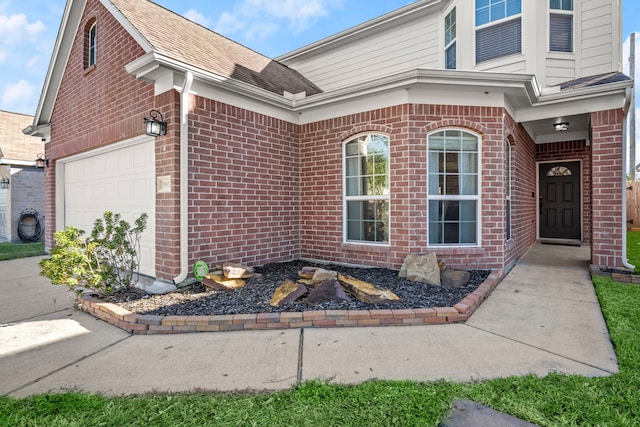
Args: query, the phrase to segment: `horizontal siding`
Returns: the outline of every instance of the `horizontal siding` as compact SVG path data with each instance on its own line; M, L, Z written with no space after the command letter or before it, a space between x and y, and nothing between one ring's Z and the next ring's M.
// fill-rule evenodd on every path
M582 42L580 54L582 58L581 69L578 77L598 74L611 71L617 69L617 64L613 64L613 55L612 48L618 44L614 43L612 8L610 0L585 0L582 4L582 25L581 38Z
M307 57L302 61L293 60L284 62L288 66L297 70L325 91L330 91L338 88L350 86L414 68L438 68L440 56L438 33L439 26L435 17L425 18L354 41L346 45Z
M474 69L480 71L486 71L502 73L526 73L526 65L525 56L519 55L513 58L513 60L509 60L509 58L503 59L498 59L481 63L477 65Z
M547 78L546 82L546 86L553 86L576 78L576 74L575 70L576 62L574 59L564 59L548 58L546 62L546 74Z

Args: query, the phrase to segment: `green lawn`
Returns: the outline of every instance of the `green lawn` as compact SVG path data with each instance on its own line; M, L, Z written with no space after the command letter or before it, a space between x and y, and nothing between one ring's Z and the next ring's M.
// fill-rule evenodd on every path
M44 255L45 251L43 242L27 243L16 243L4 242L0 244L0 261L35 256Z
M635 266L635 272L640 274L640 232L632 232L628 231L627 234L627 259L631 264Z
M640 286L618 284L597 276L594 281L603 312L615 347L621 372L606 378L591 378L554 374L541 378L530 376L494 380L476 384L462 384L447 382L429 382L425 383L374 381L355 386L330 385L319 382L310 382L288 391L260 394L235 394L201 393L106 397L77 393L41 395L23 399L0 397L0 426L256 426L435 426L443 419L455 398L471 399L543 426L640 426ZM102 374L109 375L107 366Z

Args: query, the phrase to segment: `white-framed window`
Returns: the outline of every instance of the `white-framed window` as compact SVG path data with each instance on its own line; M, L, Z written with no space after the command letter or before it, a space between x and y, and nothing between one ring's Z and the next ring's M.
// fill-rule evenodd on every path
M574 7L573 0L550 0L549 6L550 10L549 17L549 50L552 52L573 52L573 23Z
M480 233L480 137L467 131L455 129L446 129L428 135L428 236L429 246L449 245L454 246L479 246Z
M96 60L97 34L97 23L94 19L88 28L86 34L87 39L86 42L86 67L90 67L96 64Z
M505 232L506 236L505 237L508 242L512 237L512 144L506 139L505 146Z
M522 39L522 22L521 17L522 11L521 0L475 0L476 49L476 64L496 58L521 53Z
M456 38L457 40L456 17L456 9L455 7L445 16L445 32L444 39L445 61L445 69L457 69L457 63L456 59L457 55Z
M390 140L388 136L379 134L363 134L348 140L344 145L344 215L345 221L344 234L345 242L354 243L389 244L389 209L390 205L389 154Z

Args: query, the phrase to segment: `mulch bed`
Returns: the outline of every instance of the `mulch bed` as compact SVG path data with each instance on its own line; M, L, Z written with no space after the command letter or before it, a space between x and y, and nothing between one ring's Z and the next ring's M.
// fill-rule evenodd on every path
M106 302L114 303L132 312L147 315L205 316L210 315L297 312L312 310L360 310L452 307L476 289L490 275L490 270L471 270L471 279L465 286L458 288L450 288L415 282L398 277L398 271L384 268L358 268L335 265L321 265L300 261L294 261L283 263L274 263L255 268L256 276L248 280L246 286L229 292L212 290L199 283L192 284L175 292L163 295L149 295L135 288L127 289L101 298ZM300 300L278 307L270 306L269 302L275 290L285 280L297 281L298 271L305 266L314 266L336 271L390 290L400 297L401 301L384 304L369 304L354 299L350 302L327 302L317 305L311 306Z

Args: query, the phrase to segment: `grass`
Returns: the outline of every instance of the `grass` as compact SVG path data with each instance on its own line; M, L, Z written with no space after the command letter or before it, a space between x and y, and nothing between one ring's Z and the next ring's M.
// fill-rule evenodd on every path
M137 396L108 397L79 393L49 394L20 399L0 397L0 426L164 426L168 425L199 426L434 426L444 419L455 398L471 399L542 426L640 426L640 286L619 284L602 277L594 277L594 284L618 358L620 372L609 377L589 378L573 375L552 374L542 378L531 376L498 379L476 384L463 384L448 382L406 382L372 381L355 386L331 385L320 382L308 382L288 391L260 394L225 394L213 393L153 394Z
M628 231L627 234L627 259L629 263L635 266L635 273L640 273L640 232L632 232Z
M34 256L45 255L44 242L26 243L20 243L2 242L0 245L0 261Z

